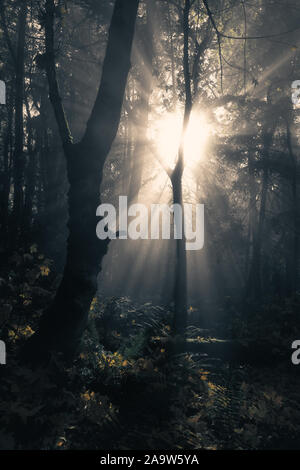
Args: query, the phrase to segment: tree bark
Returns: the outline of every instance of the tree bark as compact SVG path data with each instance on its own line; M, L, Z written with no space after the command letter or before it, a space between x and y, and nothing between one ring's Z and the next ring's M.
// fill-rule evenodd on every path
M28 161L26 170L25 175L25 186L24 203L23 226L23 238L26 238L25 242L29 242L29 236L31 229L32 225L33 203L35 191L36 171L36 144L34 148L34 134L32 124L32 115L31 117L28 101L29 100L25 99L25 103L27 116L27 139Z
M261 257L265 219L266 206L269 181L269 150L273 140L274 126L263 135L263 148L262 152L263 166L263 172L260 207L257 230L254 231L253 248L252 260L250 268L247 293L249 297L257 301L261 300L262 291L261 272Z
M287 144L289 155L291 162L292 173L291 177L292 195L292 200L293 226L294 231L293 235L292 252L292 292L295 293L298 287L299 273L299 266L298 268L299 260L299 233L300 223L299 219L298 196L298 191L297 176L298 166L297 157L293 150L291 130L291 126L289 120L287 120Z
M11 179L11 161L12 157L11 150L12 133L13 121L13 86L10 93L10 97L7 104L7 125L5 133L3 156L4 161L3 164L2 184L1 199L0 205L1 205L2 222L1 225L1 242L3 248L7 248L8 236L8 230L9 208L9 199Z
M23 123L23 112L24 90L24 69L25 65L24 61L25 53L25 36L26 24L27 6L25 1L21 3L18 21L18 35L16 61L15 103L15 139L13 163L14 189L13 210L12 239L15 239L20 225L23 201L23 174L24 170L23 149L24 132Z
M191 83L189 67L189 22L190 0L185 0L183 20L184 44L183 66L184 70L185 96L185 105L181 139L176 166L170 177L172 182L173 198L174 204L180 204L182 208L183 221L184 219L184 210L182 194L182 179L184 168L184 139L188 126L192 109L192 104ZM176 240L176 264L175 273L174 296L174 331L175 335L180 337L184 341L187 323L187 266L184 230L182 238Z

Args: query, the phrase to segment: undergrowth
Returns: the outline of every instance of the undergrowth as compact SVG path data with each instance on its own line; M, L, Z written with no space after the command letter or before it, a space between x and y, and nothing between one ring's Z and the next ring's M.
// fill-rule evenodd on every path
M205 366L206 360L201 355L182 353L174 356L169 353L171 313L167 308L149 303L137 304L126 298L94 299L91 307L89 324L83 338L80 353L72 366L66 365L59 356L53 356L47 368L32 369L19 364L16 358L21 344L36 330L43 303L51 301L58 280L51 271L51 262L38 253L33 246L31 252L10 260L10 267L1 278L2 302L0 337L7 342L8 364L0 367L0 449L233 449L300 448L297 438L300 420L300 407L297 394L300 378L295 368L291 371L287 364L264 368L234 365L221 361L216 368ZM261 331L268 332L271 319L293 315L296 308L287 306L281 311L273 306ZM197 328L190 326L189 333L193 339L207 340ZM239 337L243 337L241 326ZM253 329L256 322L253 318Z

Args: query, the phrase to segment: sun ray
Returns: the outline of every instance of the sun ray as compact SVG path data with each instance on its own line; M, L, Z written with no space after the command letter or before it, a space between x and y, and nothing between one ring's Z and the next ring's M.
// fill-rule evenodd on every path
M168 114L159 119L154 120L150 123L148 135L151 142L153 142L161 160L170 168L174 168L176 161L182 130L182 114L179 110ZM212 130L206 119L204 112L192 112L188 127L184 137L184 155L186 167L192 167L205 157L205 150Z

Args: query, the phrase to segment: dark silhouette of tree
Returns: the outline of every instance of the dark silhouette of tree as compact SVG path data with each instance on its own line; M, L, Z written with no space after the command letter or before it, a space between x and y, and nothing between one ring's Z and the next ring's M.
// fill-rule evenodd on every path
M107 252L108 242L97 240L95 232L96 222L96 209L99 203L99 191L105 161L117 132L119 123L125 87L130 66L130 55L139 0L133 0L129 3L125 0L116 0L110 26L106 52L102 70L102 76L97 96L83 137L79 143L74 144L60 96L56 74L54 44L54 32L55 6L53 0L47 0L43 19L45 30L46 52L45 63L49 86L49 94L54 110L67 163L68 178L70 186L68 198L69 202L69 232L66 263L62 280L52 304L43 317L39 330L31 339L24 351L37 358L50 351L59 351L71 357L75 352L86 324L90 305L97 288L97 276L100 270L102 260Z

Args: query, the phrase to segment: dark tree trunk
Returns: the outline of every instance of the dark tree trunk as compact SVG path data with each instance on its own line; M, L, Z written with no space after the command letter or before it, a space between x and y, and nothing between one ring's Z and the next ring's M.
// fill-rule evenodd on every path
M54 41L53 37L54 7L54 0L47 0L45 21L46 33L47 71L51 101L53 105L67 161L67 169L70 186L68 197L69 203L69 233L66 263L62 280L53 303L44 315L39 330L32 338L27 350L33 360L35 355L56 351L62 352L67 357L72 357L76 351L87 321L90 304L97 290L97 276L101 268L101 262L107 251L108 245L107 240L101 241L96 238L96 209L100 201L99 194L104 164L118 129L124 93L130 65L130 55L139 0L116 0L110 26L106 53L103 65L101 81L97 97L82 140L77 144L73 144L59 93L54 62Z
M25 177L25 186L24 203L23 226L24 228L23 233L23 237L25 237L25 242L28 242L30 238L30 232L32 225L33 203L34 196L35 190L36 168L36 148L34 148L34 138L32 124L32 120L29 109L28 100L25 100L26 110L28 122L27 123L27 140L28 160Z
M176 80L175 67L175 62L174 45L173 34L171 20L170 5L168 1L167 8L168 30L169 34L170 52L171 59L171 63L172 91L173 106L174 110L176 108L177 100Z
M189 123L192 107L191 84L189 66L189 23L190 1L186 0L185 3L183 19L184 45L183 68L184 66L185 100L185 107L181 139L176 166L170 177L171 178L173 194L173 203L182 205L183 221L184 217L182 191L182 179L184 167L184 137ZM184 230L182 238L176 240L176 263L175 274L174 297L174 331L175 335L181 336L182 341L184 341L186 331L187 319L187 266Z
M255 234L257 219L256 194L255 182L254 165L253 157L250 151L248 154L248 167L249 203L248 208L249 212L248 233L248 239L246 257L246 267L247 287L247 291L249 287L249 268L253 255L253 250Z
M182 233L182 238L176 239L176 256L175 271L174 294L174 334L180 336L182 341L184 341L185 334L187 323L187 265L184 229ZM182 208L183 221L184 219L182 191L183 157L183 147L180 148L178 161L174 171L173 172L171 177L173 196L173 204L179 204Z
M1 241L3 247L7 247L8 233L9 202L10 187L11 181L11 158L12 156L10 151L11 147L12 134L13 116L13 92L14 90L12 86L11 91L11 95L8 101L7 106L8 111L7 114L7 125L6 129L4 143L3 160L3 177L1 197L1 212L2 216L1 235Z
M291 126L289 120L287 122L287 144L290 160L291 158L291 166L292 174L291 173L292 198L293 227L292 257L292 292L296 292L298 288L299 270L298 263L299 265L299 238L300 222L299 218L298 197L297 174L298 170L298 166L297 157L294 152L293 149L291 131Z
M18 35L16 61L16 72L15 95L15 139L13 163L14 190L13 209L12 238L15 239L20 225L21 219L23 200L23 175L24 169L23 146L24 135L23 120L24 85L24 68L25 64L24 60L25 54L25 34L26 24L27 6L25 1L21 3L18 22Z

